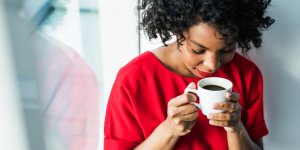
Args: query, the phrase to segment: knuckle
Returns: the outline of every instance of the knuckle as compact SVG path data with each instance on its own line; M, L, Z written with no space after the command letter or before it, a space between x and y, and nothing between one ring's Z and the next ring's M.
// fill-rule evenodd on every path
M178 117L174 119L174 122L176 125L180 125L181 121L182 120Z
M175 115L175 111L173 107L169 107L168 112L168 114L170 117L174 117Z
M168 113L171 118L173 118L175 116L173 112L171 111Z

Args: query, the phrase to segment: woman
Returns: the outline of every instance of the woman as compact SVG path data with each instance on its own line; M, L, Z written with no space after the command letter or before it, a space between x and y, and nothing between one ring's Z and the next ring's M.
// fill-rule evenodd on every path
M252 45L256 48L261 46L262 31L267 29L274 21L271 17L265 16L266 8L270 5L270 0L144 0L140 9L144 10L141 24L150 39L160 37L165 46L144 53L131 61L120 70L113 86L107 107L105 123L105 134L104 149L216 149L220 150L227 149L263 149L262 137L268 133L263 114L263 82L261 73L254 63L237 53L236 50L240 50L245 54L250 50ZM197 97L190 93L184 94L184 89L188 86L195 89L197 80L210 76L221 77L228 79L233 82L233 92L228 92L226 96L231 101L215 104L214 109L226 111L222 113L203 115L191 102L197 101ZM174 43L165 44L174 35L177 39Z

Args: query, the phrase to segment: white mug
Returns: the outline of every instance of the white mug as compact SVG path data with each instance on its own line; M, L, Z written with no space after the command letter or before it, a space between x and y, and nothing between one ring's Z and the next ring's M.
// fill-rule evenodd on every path
M200 109L201 109L203 114L206 115L210 113L216 113L225 112L221 110L214 110L213 107L214 103L222 102L227 101L226 94L228 91L232 91L232 86L233 86L232 82L224 78L216 77L207 77L209 78L204 78L198 81L197 85L197 89L193 89L188 87L185 89L185 93L189 93L190 92L195 94L199 97L200 103L197 103L191 102Z

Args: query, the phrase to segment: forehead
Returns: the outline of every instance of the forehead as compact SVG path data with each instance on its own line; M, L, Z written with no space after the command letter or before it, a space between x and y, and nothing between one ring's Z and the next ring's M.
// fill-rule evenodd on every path
M186 37L188 39L196 42L201 44L210 49L216 49L223 48L225 45L225 40L221 34L212 26L204 23L200 23L196 25L195 25L188 29Z

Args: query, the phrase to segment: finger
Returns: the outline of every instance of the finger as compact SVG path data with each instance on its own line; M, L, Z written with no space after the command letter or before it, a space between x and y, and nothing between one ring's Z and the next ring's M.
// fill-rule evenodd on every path
M239 103L229 102L219 102L221 103L216 103L213 105L213 109L218 110L223 110L230 113L236 112L240 112L242 108L240 104Z
M240 94L235 92L227 92L226 94L226 98L232 101L237 102L238 102L240 98Z
M190 93L185 93L187 94L183 94L169 101L168 106L174 106L178 107L186 104L191 102L195 102L197 100L196 96Z
M183 116L182 119L184 121L195 121L198 117L198 112L194 112Z
M196 94L195 93L188 90L188 89L192 89L196 90L196 84L193 82L191 82L191 84L190 82L184 91L184 93L190 93L196 96Z
M192 83L189 83L187 87L189 88L196 89L196 84L194 82L190 82Z
M234 111L235 109L235 104L237 103L229 102L218 102L220 103L216 103L213 105L213 109L218 110L219 110Z
M169 106L168 112L169 116L174 117L181 115L182 116L190 114L198 111L197 107L189 103L189 104L184 105L177 107L174 106L170 107Z
M234 113L211 113L212 114L208 114L207 117L207 118L211 120L224 121L234 121L238 119L237 115Z
M191 113L198 112L198 108L194 105L190 103L189 104L182 106L178 108L181 108L182 107L182 111L180 112L184 115L190 114Z
M233 122L232 124L232 121L223 121L213 120L209 120L209 124L216 126L223 127L227 127L232 126Z

